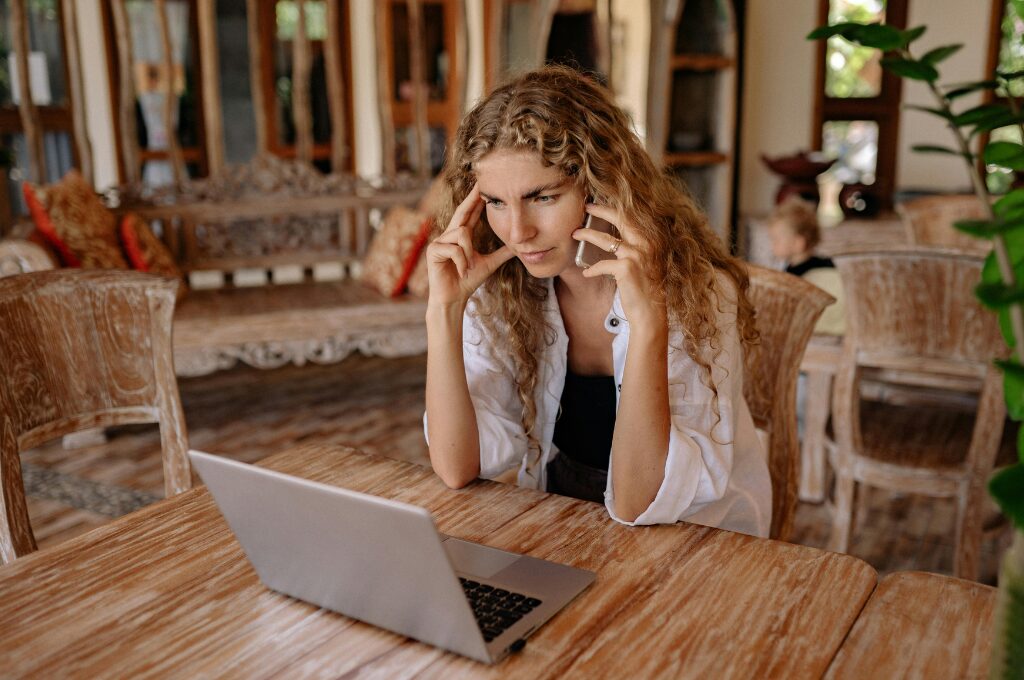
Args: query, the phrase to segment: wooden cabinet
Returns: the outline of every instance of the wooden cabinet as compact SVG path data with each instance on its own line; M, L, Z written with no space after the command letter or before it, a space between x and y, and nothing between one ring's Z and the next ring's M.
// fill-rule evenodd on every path
M734 200L740 57L740 24L743 8L743 0L651 0L651 45L648 96L647 148L654 159L669 167L706 211L712 227L728 244L734 235Z

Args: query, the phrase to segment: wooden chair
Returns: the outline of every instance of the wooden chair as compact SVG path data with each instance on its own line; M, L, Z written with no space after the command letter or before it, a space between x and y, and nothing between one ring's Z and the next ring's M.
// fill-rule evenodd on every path
M972 292L979 280L983 259L978 254L909 246L883 252L840 255L834 258L842 277L847 301L847 332L834 385L832 419L835 436L828 455L836 476L834 518L829 548L843 553L848 549L856 483L905 492L957 499L955 575L976 579L986 485L1000 449L1005 417L1001 376L992 359L1007 352L994 314L982 308ZM932 388L965 390L982 385L976 414L950 408L862 402L859 388L863 371L879 372L887 381Z
M797 501L797 479L799 463L799 447L797 427L796 392L800 363L816 322L825 308L835 300L831 295L796 276L755 266L747 265L751 283L748 294L756 310L756 321L761 341L748 349L745 356L744 394L756 426L769 434L769 465L772 482L773 507L770 537L786 541L792 528Z
M127 271L57 270L0 278L0 354L3 370L0 376L0 551L0 564L37 549L27 513L19 452L76 430L135 423L158 423L160 427L166 495L171 495L191 488L191 471L187 455L187 435L174 372L171 345L171 330L177 281Z
M909 243L918 245L954 248L986 255L991 248L991 241L974 238L955 229L953 223L960 220L981 219L985 217L985 212L976 196L972 194L952 194L921 197L899 204L895 208L901 219Z

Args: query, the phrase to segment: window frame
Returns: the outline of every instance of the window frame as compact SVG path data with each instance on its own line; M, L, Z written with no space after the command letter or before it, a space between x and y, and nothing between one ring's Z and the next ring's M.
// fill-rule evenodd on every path
M864 98L843 98L829 97L825 95L827 41L821 39L817 44L815 95L811 147L821 151L823 144L823 128L825 123L835 121L870 121L878 124L878 144L874 187L882 209L886 211L892 210L896 179L902 83L901 77L883 69L881 90L877 96ZM885 23L900 28L906 28L909 0L887 0ZM828 24L830 0L819 0L818 26Z

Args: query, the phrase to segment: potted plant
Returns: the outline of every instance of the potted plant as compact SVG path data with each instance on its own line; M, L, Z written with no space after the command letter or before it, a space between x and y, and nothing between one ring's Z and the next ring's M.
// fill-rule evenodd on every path
M984 81L951 85L941 84L937 66L963 47L958 44L940 46L917 55L911 46L926 32L924 26L903 30L884 24L864 24L850 22L821 27L809 34L808 39L826 39L836 35L856 44L883 51L882 66L902 77L924 82L934 97L935 107L906 106L942 118L951 130L954 146L924 145L913 147L918 152L954 155L963 158L976 196L987 214L987 219L956 222L956 228L973 236L993 240L993 250L986 261L976 293L981 302L999 315L1000 326L1012 353L1007 360L996 360L1003 372L1007 413L1015 422L1024 419L1024 315L1021 304L1024 300L1024 188L1011 188L994 202L983 174L993 165L1013 172L1024 171L1024 144L1014 141L990 141L981 152L986 171L980 170L970 144L974 138L1011 125L1019 129L1024 141L1024 116L1020 100L1010 93L1009 83L1024 79L1024 72L996 73ZM1018 440L1018 462L995 473L988 486L993 497L1014 526L1013 543L1001 562L991 673L992 678L1020 678L1024 670L1024 427ZM1005 103L997 102L963 108L962 96L986 90L1006 90ZM1019 17L1024 17L1024 0L1012 0L1012 6Z

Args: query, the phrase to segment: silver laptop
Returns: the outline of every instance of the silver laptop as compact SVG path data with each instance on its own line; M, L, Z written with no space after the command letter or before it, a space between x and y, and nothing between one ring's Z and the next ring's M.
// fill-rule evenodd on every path
M193 463L263 583L274 590L400 634L491 664L524 646L526 638L588 586L596 578L593 572L496 549L439 534L429 512L423 508L319 483L197 451L189 451Z

